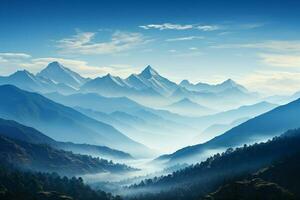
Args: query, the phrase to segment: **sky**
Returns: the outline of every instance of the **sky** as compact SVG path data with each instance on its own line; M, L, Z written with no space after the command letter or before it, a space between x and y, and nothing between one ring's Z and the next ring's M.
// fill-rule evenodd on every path
M0 0L0 75L7 75L21 69L26 69L34 73L39 71L52 61L57 61L87 77L103 76L107 73L124 77L132 73L139 73L145 66L150 65L161 74L178 83L183 79L187 79L195 83L199 82L218 83L230 78L246 86L251 90L260 92L267 95L284 94L290 94L300 89L300 1L295 0L273 1L266 0L236 1L209 0L205 1L181 0L168 1L164 0L146 0L140 1L126 0L80 0L38 0L34 1Z

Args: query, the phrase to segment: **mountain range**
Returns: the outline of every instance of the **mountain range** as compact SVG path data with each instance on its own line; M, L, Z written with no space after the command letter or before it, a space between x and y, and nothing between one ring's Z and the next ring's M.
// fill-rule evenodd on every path
M51 172L55 172L67 175L74 175L90 173L111 172L126 172L134 170L134 169L122 164L115 164L104 159L94 158L90 156L77 154L67 151L59 150L47 145L39 144L28 143L23 141L17 140L2 136L0 136L0 148L1 152L0 157L2 162L8 163L23 169L27 169L39 171Z
M59 83L64 84L75 89L79 89L83 84L90 80L90 79L82 77L77 73L65 67L61 64L55 61L55 62L50 63L46 68L40 71L37 75L37 77L43 77L50 80L54 81L55 83Z
M213 85L205 83L201 83L193 84L191 83L187 80L183 80L179 85L191 91L204 92L221 92L229 89L236 88L244 92L248 92L248 90L243 86L239 84L238 84L231 79L227 79L227 80L219 84Z
M96 157L101 157L101 158L118 160L133 159L133 158L130 154L117 150L109 148L105 146L100 146L85 144L79 144L68 142L60 142L53 139L40 132L33 128L25 126L14 121L9 120L5 120L0 118L0 135L29 143L36 144L46 144L57 149L60 149L76 153L88 155L92 155Z
M236 83L230 79L220 84L214 85L205 84L201 83L194 85L185 80L178 84L162 76L154 69L148 65L140 74L131 74L125 79L109 74L102 77L97 77L93 79L83 77L66 67L56 61L50 63L43 69L35 75L25 70L17 72L11 75L4 77L0 77L0 85L9 84L14 85L22 89L42 93L58 92L63 94L86 93L97 93L101 95L112 97L129 97L141 103L153 106L159 106L174 103L174 99L178 101L182 99L187 98L200 104L214 106L219 103L221 97L223 100L223 105L228 104L229 107L240 102L250 102L259 97L254 93L250 92L244 87Z
M202 115L206 115L211 114L215 112L214 110L209 108L205 106L203 106L195 102L194 102L187 98L184 98L180 100L169 105L165 107L163 107L172 112L189 116L192 116L196 114L198 116Z
M0 136L1 162L5 162L24 169L38 170L52 172L59 172L63 174L76 175L74 174L97 173L109 171L112 172L124 172L133 170L133 169L125 165L111 163L107 160L90 157L92 154L83 155L77 154L84 150L88 151L93 149L98 158L101 155L110 155L115 158L123 156L124 159L132 158L129 154L108 148L89 145L59 142L30 127L25 126L14 121L6 120L0 118Z
M212 139L205 143L186 147L177 151L172 154L163 156L158 159L161 160L166 160L171 163L184 162L196 162L204 158L206 153L210 151L215 152L221 152L230 147L235 147L240 146L246 144L251 144L257 142L264 141L285 131L289 129L294 129L300 127L300 122L298 119L300 108L300 99L292 102L275 108L268 112L264 113L249 120Z
M166 175L143 180L138 184L134 184L128 187L128 193L133 196L131 199L177 199L181 200L188 199L194 200L201 199L205 199L213 200L215 196L217 200L226 199L231 200L246 199L244 200L253 199L299 199L298 183L299 175L299 162L300 150L299 146L300 136L300 131L297 129L285 132L279 136L271 139L264 143L255 144L234 149L230 148L220 154L215 154L209 157L204 161L198 163L173 172L173 173ZM244 187L235 184L235 186L223 193L211 193L217 191L219 187L228 183L232 183L237 180L250 179L260 178L267 181L258 181L256 190L251 183L248 184L244 183ZM297 195L298 198L293 198L286 190L276 187L275 183L285 187ZM200 198L207 195L209 192L211 198ZM284 196L275 196L284 194ZM269 198L261 198L264 196Z
M172 137L179 138L179 140L174 140L174 142L178 141L182 142L184 140L187 145L188 139L183 134L188 131L191 135L197 133L197 130L191 126L187 125L176 119L174 114L170 113L168 118L163 116L161 111L140 104L126 97L105 97L95 93L90 93L66 95L62 95L58 93L49 93L44 95L53 101L72 107L86 115L99 121L109 124L136 141L147 145L151 145L158 149L165 147L165 142L170 142L168 138ZM179 142L173 147L176 148Z
M33 127L56 140L70 142L81 143L85 143L97 145L102 145L123 150L130 153L145 152L150 151L144 146L132 140L110 125L104 123L88 117L77 111L69 107L59 104L44 97L36 93L33 93L22 90L10 85L0 86L0 93L6 97L0 99L0 117L13 120L28 126Z

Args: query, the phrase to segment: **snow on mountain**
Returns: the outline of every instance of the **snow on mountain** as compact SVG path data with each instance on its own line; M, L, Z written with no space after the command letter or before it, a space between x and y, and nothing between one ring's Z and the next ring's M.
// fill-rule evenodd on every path
M110 75L112 74L106 74L108 75L102 77L98 77L85 83L81 88L81 91L86 92L94 92L98 93L102 95L115 96L125 96L134 93L134 89L124 80L122 78L115 76Z
M26 70L21 70L23 71L18 71L14 73L9 76L4 77L0 77L0 85L3 85L8 84L13 85L25 90L39 92L45 93L48 92L53 92L55 91L63 93L71 93L75 91L74 89L62 83L56 83L53 81L44 77L35 76L35 75L31 73Z
M234 88L239 90L242 92L247 93L248 91L245 87L237 83L231 79L228 79L223 82L219 84L213 85L212 85L205 83L201 83L193 84L191 83L187 80L183 80L179 85L187 89L192 91L205 92L221 92L229 89L233 89Z
M37 74L38 77L44 77L48 79L52 80L56 83L63 83L67 85L75 88L79 88L82 85L87 81L87 79L82 77L77 73L65 67L58 62L54 61L56 62L49 63L47 67Z
M84 91L95 92L105 95L111 95L113 96L122 94L125 95L137 95L154 96L156 97L161 95L168 96L177 88L177 84L172 82L165 78L159 75L151 66L147 66L140 74L131 74L128 78L124 79L116 76L113 76L109 74L103 77L99 77L95 79L89 81L80 88Z
M138 90L142 90L145 89L150 88L150 85L147 80L135 74L131 74L127 79L126 77L126 82L134 88Z
M171 81L164 77L163 77L149 65L137 76L139 77L146 82L147 85L159 93L165 96L169 96L170 95L178 88L177 84Z

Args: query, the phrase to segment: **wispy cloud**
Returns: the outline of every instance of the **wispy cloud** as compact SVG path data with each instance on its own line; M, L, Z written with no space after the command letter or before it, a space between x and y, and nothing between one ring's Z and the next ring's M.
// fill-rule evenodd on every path
M259 56L261 59L262 63L270 66L283 67L300 67L300 54L295 55L291 55L273 54L259 54Z
M181 41L185 41L199 39L204 39L204 37L202 36L188 36L186 37L171 38L167 39L164 41L170 42Z
M232 23L214 24L200 24L202 23L194 24L180 24L172 23L152 24L138 26L141 28L147 30L151 29L166 30L186 30L193 29L202 31L206 32L210 31L225 30L236 30L234 31L241 30L246 30L255 29L261 27L262 27L266 24L262 23L243 23L239 24L230 22Z
M95 42L95 38L97 34L96 32L79 32L75 35L69 38L65 38L58 41L58 47L62 53L71 54L112 54L125 51L139 46L146 43L150 41L145 38L142 34L138 33L125 32L116 31L112 35L110 40L105 42Z
M226 44L211 46L211 48L230 48L232 49L237 48L256 49L258 50L257 54L259 59L261 63L268 66L283 67L300 67L300 40L289 41L277 40L269 40L271 41L266 41L255 43L230 44Z
M217 25L199 25L201 26L196 26L196 29L203 31L213 31L221 29L221 27Z
M194 26L190 24L183 25L179 24L165 23L161 24L151 24L139 26L139 27L147 30L150 29L168 30L183 30L190 29L194 28Z
M246 43L230 44L226 44L211 46L213 48L248 48L265 50L272 51L276 51L295 52L300 52L300 40L289 41L279 40L269 40L271 41L266 41L255 43Z
M0 62L13 62L20 59L26 59L31 57L31 56L25 53L18 53L4 52L0 52Z
M161 24L154 24L142 25L138 27L148 30L150 29L167 30L180 30L195 29L203 31L212 31L219 30L220 28L220 26L216 25L208 25L190 24L176 24L168 23L165 23Z
M121 76L125 77L132 73L136 73L135 69L128 65L114 64L106 66L100 66L92 65L87 62L83 60L69 59L57 57L50 57L34 58L28 54L10 53L1 53L0 62L1 67L0 68L0 75L8 75L16 71L25 69L33 73L37 73L38 72L49 64L50 62L57 61L61 63L65 66L79 73L83 76L88 77L94 77L101 76L105 74L110 73ZM11 59L3 60L1 56L6 55ZM18 59L12 59L16 57L12 55L17 55Z
M238 28L247 30L252 29L260 28L261 27L265 26L265 23L246 23L248 24L243 24L239 25L239 27Z
M268 95L277 94L289 94L294 93L294 92L299 90L300 80L300 73L298 72L275 71L266 70L264 71L257 71L246 76L241 78L240 82L245 85L251 90L256 91L258 90Z

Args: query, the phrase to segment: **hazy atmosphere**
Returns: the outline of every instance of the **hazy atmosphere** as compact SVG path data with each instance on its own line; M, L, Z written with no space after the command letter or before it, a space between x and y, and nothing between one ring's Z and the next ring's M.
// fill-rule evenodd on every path
M70 0L0 0L0 199L11 200L23 199L34 200L260 200L299 200L300 134L300 2L295 0L235 1L213 1L176 0L172 1Z

